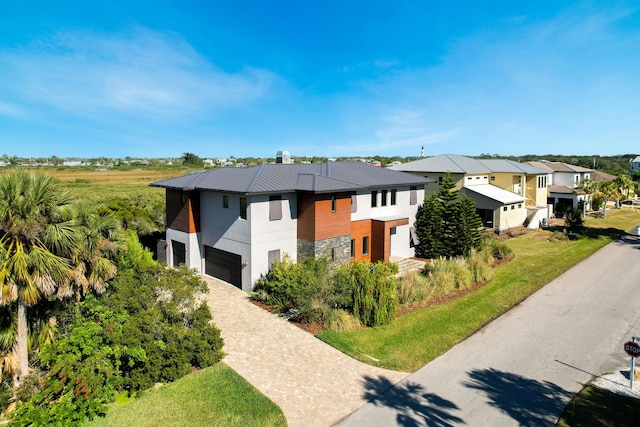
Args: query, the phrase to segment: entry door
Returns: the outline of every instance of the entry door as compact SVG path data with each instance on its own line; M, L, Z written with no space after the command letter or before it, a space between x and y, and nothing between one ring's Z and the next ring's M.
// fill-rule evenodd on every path
M182 264L186 264L186 247L184 243L179 242L172 240L173 265L173 267L177 267Z

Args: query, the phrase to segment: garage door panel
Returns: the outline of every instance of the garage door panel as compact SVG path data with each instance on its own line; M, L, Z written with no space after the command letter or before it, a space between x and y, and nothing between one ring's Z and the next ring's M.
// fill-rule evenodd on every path
M242 271L241 256L239 255L228 252L207 246L205 246L205 274L206 274L232 284L241 289L242 287Z

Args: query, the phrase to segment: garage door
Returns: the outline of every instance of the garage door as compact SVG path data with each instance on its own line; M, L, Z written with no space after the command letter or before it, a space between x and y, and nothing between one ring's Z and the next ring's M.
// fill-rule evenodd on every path
M205 246L205 274L218 278L235 286L241 289L242 287L242 273L241 256L228 252L207 246Z

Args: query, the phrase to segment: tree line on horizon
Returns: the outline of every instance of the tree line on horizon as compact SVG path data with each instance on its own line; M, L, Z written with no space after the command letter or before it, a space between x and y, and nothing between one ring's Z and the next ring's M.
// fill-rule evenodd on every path
M115 167L124 168L134 166L138 168L149 168L166 167L169 159L174 167L206 167L204 160L208 158L189 152L184 152L181 156L160 158L134 158L127 156L120 158L99 157L87 158L61 158L57 156L41 157L29 157L11 156L4 154L0 156L0 160L9 166L18 166L31 163L61 167L66 160L82 160L95 165L111 164ZM538 161L556 161L606 172L614 175L629 174L637 181L638 173L630 170L630 162L638 155L634 154L621 154L608 156L592 155L531 154L516 156L484 153L477 156L467 156L472 158L483 159L505 159L519 162ZM396 161L404 163L420 159L422 156L387 156L376 155L372 156L347 156L335 157L336 161L370 160L380 162L384 167ZM230 156L227 158L235 163L250 166L264 163L275 162L275 157L238 157ZM334 157L316 156L292 156L296 163L304 162L317 163L325 162Z

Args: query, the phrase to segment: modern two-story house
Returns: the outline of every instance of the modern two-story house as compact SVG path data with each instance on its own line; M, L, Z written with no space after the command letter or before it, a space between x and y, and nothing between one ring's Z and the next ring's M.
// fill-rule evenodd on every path
M439 191L444 176L449 173L462 194L474 200L476 207L485 227L494 228L500 231L526 224L533 228L537 228L542 219L548 217L547 198L547 170L526 164L504 159L476 159L458 155L447 154L421 159L392 167L393 170L408 172L435 180L425 186L426 198Z
M568 207L577 208L582 203L587 203L587 194L579 188L580 184L586 180L592 179L591 175L594 170L561 162L539 161L532 161L526 163L547 171L549 186L548 204L553 206L554 213L562 213Z
M329 162L320 164L267 164L245 168L222 168L187 175L150 184L166 189L167 219L166 242L166 256L169 267L184 264L201 273L222 279L245 291L250 291L258 278L269 270L271 263L287 254L295 261L308 257L326 257L335 263L361 259L371 261L388 260L392 257L407 258L414 256L415 235L412 231L417 210L424 198L424 185L432 181L423 177L358 163Z

